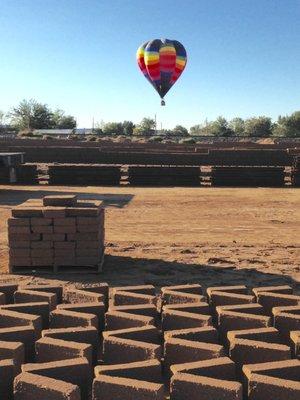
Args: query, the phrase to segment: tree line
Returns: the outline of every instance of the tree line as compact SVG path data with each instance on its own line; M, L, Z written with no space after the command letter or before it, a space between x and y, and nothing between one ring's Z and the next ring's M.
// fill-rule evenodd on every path
M192 126L189 130L181 125L177 125L172 129L156 130L156 123L154 119L150 118L144 118L139 124L135 124L131 121L101 123L96 125L93 132L98 135L113 136L130 136L135 135L148 136L159 135L169 137L176 136L180 137L197 136L228 137L232 136L263 137L300 137L300 111L296 111L290 115L278 117L277 121L272 121L272 119L266 116L252 117L247 119L235 118L228 120L221 116L214 120ZM76 120L72 115L67 115L60 109L52 110L48 105L40 103L34 100L22 100L18 106L13 108L6 114L0 111L0 129L7 125L3 123L8 121L11 128L18 131L40 129L72 129L76 128Z

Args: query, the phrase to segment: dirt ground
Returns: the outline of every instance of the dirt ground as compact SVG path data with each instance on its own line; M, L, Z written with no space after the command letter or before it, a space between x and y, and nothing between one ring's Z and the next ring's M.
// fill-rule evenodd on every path
M150 283L159 286L178 283L198 282L206 286L243 283L253 285L289 283L293 285L298 293L300 288L300 189L294 189L180 188L139 188L79 187L31 186L0 186L0 281L43 281L47 279L62 280L68 282L89 282L106 281L112 286ZM30 198L40 198L45 194L77 193L80 198L103 199L106 209L106 255L104 269L101 275L67 275L37 277L25 276L13 276L7 274L8 258L6 223L12 206L17 205Z

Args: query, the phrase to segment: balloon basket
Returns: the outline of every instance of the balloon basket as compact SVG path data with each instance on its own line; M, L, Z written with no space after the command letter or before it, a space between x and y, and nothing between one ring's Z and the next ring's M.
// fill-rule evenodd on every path
M161 102L161 106L165 106L165 102L162 98Z

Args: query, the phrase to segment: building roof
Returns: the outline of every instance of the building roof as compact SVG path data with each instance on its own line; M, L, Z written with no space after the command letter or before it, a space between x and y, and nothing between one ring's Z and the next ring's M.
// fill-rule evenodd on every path
M70 135L73 133L73 129L37 129L33 131L34 134L51 135L51 134L56 135Z

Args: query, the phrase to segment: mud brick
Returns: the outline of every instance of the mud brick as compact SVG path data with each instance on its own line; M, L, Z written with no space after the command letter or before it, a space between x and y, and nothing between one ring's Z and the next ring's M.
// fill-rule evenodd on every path
M13 311L40 316L42 320L42 323L43 329L48 328L49 322L49 303L47 302L32 302L28 303L8 304L7 304L0 307L0 309L8 310Z
M131 305L148 304L152 304L156 305L156 297L152 295L133 292L119 290L113 293L112 303L117 306L120 305Z
M159 383L155 383L139 380L134 379L122 378L111 376L103 375L99 375L94 379L93 386L93 400L114 400L118 398L122 398L124 400L143 399L144 400L164 400L164 386Z
M29 226L9 226L8 229L8 234L29 234L31 233L30 228Z
M45 226L52 225L53 221L51 218L46 218L40 217L42 218L31 218L30 221L31 226Z
M25 351L23 343L19 342L10 342L0 341L0 360L8 359L12 359L14 361L15 365L19 366L25 362Z
M290 332L290 334L292 353L294 358L298 358L300 361L300 330L298 331L294 331Z
M201 285L197 284L189 284L185 285L180 285L161 287L162 297L165 290L169 290L176 291L184 293L196 294L201 295L202 293L202 289Z
M45 240L41 241L31 242L30 245L31 249L52 249L54 245L52 241L43 241Z
M233 330L248 329L263 328L271 326L272 322L271 317L264 315L264 311L263 307L258 304L254 303L252 304L246 304L226 306L220 306L216 308L218 319L219 331L222 339L225 343L227 339L227 332Z
M47 337L43 337L37 341L35 345L36 351L36 362L41 363L64 360L69 359L80 357L85 357L89 362L92 366L92 349L91 345L84 343L80 343Z
M66 215L69 217L96 217L99 215L100 211L98 208L90 208L80 207L79 203L78 205L75 209L71 207L66 210Z
M162 287L161 289L162 303L165 304L176 304L185 303L198 302L205 301L205 297L202 294L202 289L200 285L196 284L190 285L182 285Z
M215 307L225 305L236 305L254 303L255 301L255 297L251 295L245 295L241 294L233 293L218 291L213 291L210 295L210 300L212 307Z
M100 257L77 257L76 260L76 264L77 266L94 265L98 265L100 261Z
M12 257L23 257L27 258L30 257L31 253L30 248L16 248L13 248L9 249L9 255Z
M1 305L5 304L6 300L5 295L6 294L0 293L0 305Z
M92 257L96 257L99 259L100 256L101 258L103 251L104 250L100 248L94 249L89 249L83 248L85 249L76 249L76 256L81 257L87 257L91 256Z
M31 254L32 258L52 258L54 254L53 249L31 249Z
M258 293L263 292L270 292L284 294L293 294L293 290L291 286L287 285L284 285L280 286L265 286L253 288L252 290L256 297L258 296Z
M131 314L126 312L116 311L108 311L105 315L105 329L110 331L115 330L131 328L144 326L149 325L154 325L155 322L153 317L141 315Z
M57 261L61 256L61 258L66 257L69 259L71 258L71 259L75 261L75 249L54 249L54 256Z
M272 315L272 311L273 307L290 306L295 306L300 305L300 296L293 295L287 294L283 294L271 292L259 292L257 298L258 303L262 305L268 315Z
M50 315L50 328L56 328L79 327L87 327L94 326L96 329L98 326L98 322L97 317L93 314L74 312L73 311L59 310L59 309L54 311Z
M56 308L57 302L57 298L56 294L41 291L27 290L19 290L14 293L14 295L15 303L19 303L38 302L47 302L49 305L49 309L52 310Z
M26 233L20 234L22 233L16 234L17 233L13 233L8 235L9 241L9 246L11 242L18 241L38 241L41 239L41 235L37 233Z
M91 241L88 239L87 238L85 242L85 240L81 240L76 242L76 248L79 249L100 249L101 247L101 242L95 240ZM69 235L67 235L68 241L69 239Z
M80 233L76 232L78 233L68 234L67 239L71 241L91 241L100 240L100 235L97 233Z
M15 365L14 364L13 360L0 360L0 398L3 399L8 400L12 400L13 398L13 384L15 376L19 373L19 368Z
M102 302L105 304L106 309L108 308L108 304L109 288L107 283L103 282L101 283L99 282L92 286L89 286L89 284L84 284L80 283L75 285L76 289L76 290L82 292L83 290L85 294L85 298L89 297L93 298L93 301L97 301Z
M273 310L274 321L274 325L279 331L284 342L288 344L290 343L290 332L296 330L300 330L300 305L298 306L274 307Z
M8 227L17 226L30 226L30 219L28 218L8 218L7 222L8 226Z
M83 358L77 358L66 360L50 362L46 363L24 364L22 367L22 372L27 372L50 378L57 379L79 386L81 391L81 395L83 399L88 398L88 389L92 379L91 368L86 358L82 357Z
M41 317L34 315L22 313L17 312L9 310L1 309L0 312L0 328L7 328L25 326L31 326L34 328L36 337L37 339L40 337L42 328L42 321Z
M60 234L59 233L71 234L75 234L76 232L76 226L70 225L66 225L64 226L54 226L54 233Z
M4 294L7 303L13 303L14 299L14 292L18 289L18 285L14 284L6 283L2 283L1 281L0 286L0 292Z
M98 331L95 327L91 326L89 327L77 327L61 328L45 330L42 331L42 337L49 337L71 342L84 343L90 344L93 350L93 364L97 363L99 345L100 341L100 334L99 336Z
M39 292L41 291L45 293L55 294L57 299L57 303L62 303L63 286L59 284L56 285L52 284L44 284L40 283L42 284L31 284L25 285L20 287L20 289L25 290L27 290Z
M101 232L101 227L97 224L92 224L88 225L77 225L77 232L82 233L92 233L99 234L97 233Z
M155 327L145 326L146 327L124 329L120 330L108 331L103 332L103 355L105 363L111 364L132 362L143 361L153 359L160 359L162 351L161 347L158 343L158 332Z
M35 258L31 258L31 265L36 267L49 266L49 267L53 265L53 258L47 257L37 257Z
M79 225L97 225L99 226L100 219L99 217L93 218L95 217L77 217L76 220L76 224Z
M9 243L9 247L12 248L18 249L19 247L19 249L26 248L30 248L30 243L32 243L28 240L29 241L17 241L13 240L15 241L10 241ZM36 242L31 242L34 243Z
M240 374L241 374L243 365L248 364L265 363L274 361L287 360L291 358L291 352L290 347L280 343L280 337L278 331L274 328L259 328L261 329L256 329L236 331L230 331L228 334L228 338L230 345L229 354L230 358L234 361Z
M76 218L70 217L66 217L68 218L56 218L53 220L54 226L76 226Z
M65 241L66 236L64 235L66 234L43 234L43 241L45 241L60 242Z
M96 366L94 369L94 373L96 378L103 375L116 377L119 378L127 378L132 379L143 380L149 382L162 382L162 370L160 361L155 359L150 360L123 364L110 365L106 365Z
M43 205L46 206L62 206L69 207L76 206L77 202L77 196L75 195L50 195L48 196L44 196L43 201Z
M89 290L93 288L84 288L80 289L67 289L64 294L64 298L65 302L73 304L80 303L86 303L95 302L104 303L104 305L107 301L107 296L105 293L98 291L100 292L94 292L91 290ZM97 289L99 288L94 288Z
M207 303L184 303L186 304L172 305L164 305L162 313L162 330L173 330L189 328L193 328L207 326L212 326L212 319L209 313L209 307Z
M81 312L89 314L93 314L97 316L98 322L98 329L101 331L105 330L104 329L104 321L105 307L104 303L100 302L87 302L83 303L63 304L58 305L57 308L59 310L64 310L68 311Z
M269 399L284 400L288 399L291 400L295 400L299 399L300 393L300 383L299 379L300 371L300 360L289 360L285 361L281 361L256 364L245 365L243 369L249 400L264 400Z
M244 285L235 285L233 286L221 286L211 287L207 288L207 293L209 300L210 298L212 293L216 291L226 292L229 293L244 294L244 295L248 294L248 290L246 286Z
M75 250L75 243L71 242L55 242L54 244L54 248L56 249L65 250Z
M13 266L28 267L32 265L31 258L19 257L13 257L11 256L9 260L10 265Z
M113 294L114 294L120 291L124 292L124 291L132 293L142 294L146 295L150 295L154 296L155 294L155 287L152 285L138 285L136 286L127 286L117 287L113 288Z
M53 226L41 225L37 225L35 226L31 226L31 229L33 233L48 234L52 234L53 232ZM55 231L54 233L56 233Z
M21 205L12 209L11 213L13 217L20 218L42 217L43 217L43 212L41 208L39 207L26 207L22 205Z
M165 333L165 340L164 353L165 365L168 371L170 366L174 364L184 363L216 358L223 356L225 353L223 346L218 344L218 335L216 330L212 327L205 327L201 328L184 329Z
M45 207L41 210L43 210L43 216L46 218L65 218L66 216L66 208L64 207Z
M68 383L61 380L49 378L44 376L24 372L16 377L14 384L14 400L30 400L34 399L39 400L39 399L56 400L80 400L81 398L79 386Z
M20 342L24 344L25 350L25 361L34 360L34 346L36 339L36 332L33 326L18 326L7 328L0 328L0 341L15 342Z
M178 373L172 377L171 384L170 400L187 400L196 399L198 393L201 393L201 400L213 400L217 399L228 400L243 400L242 386L238 381L222 380L203 376L199 376L186 373Z

